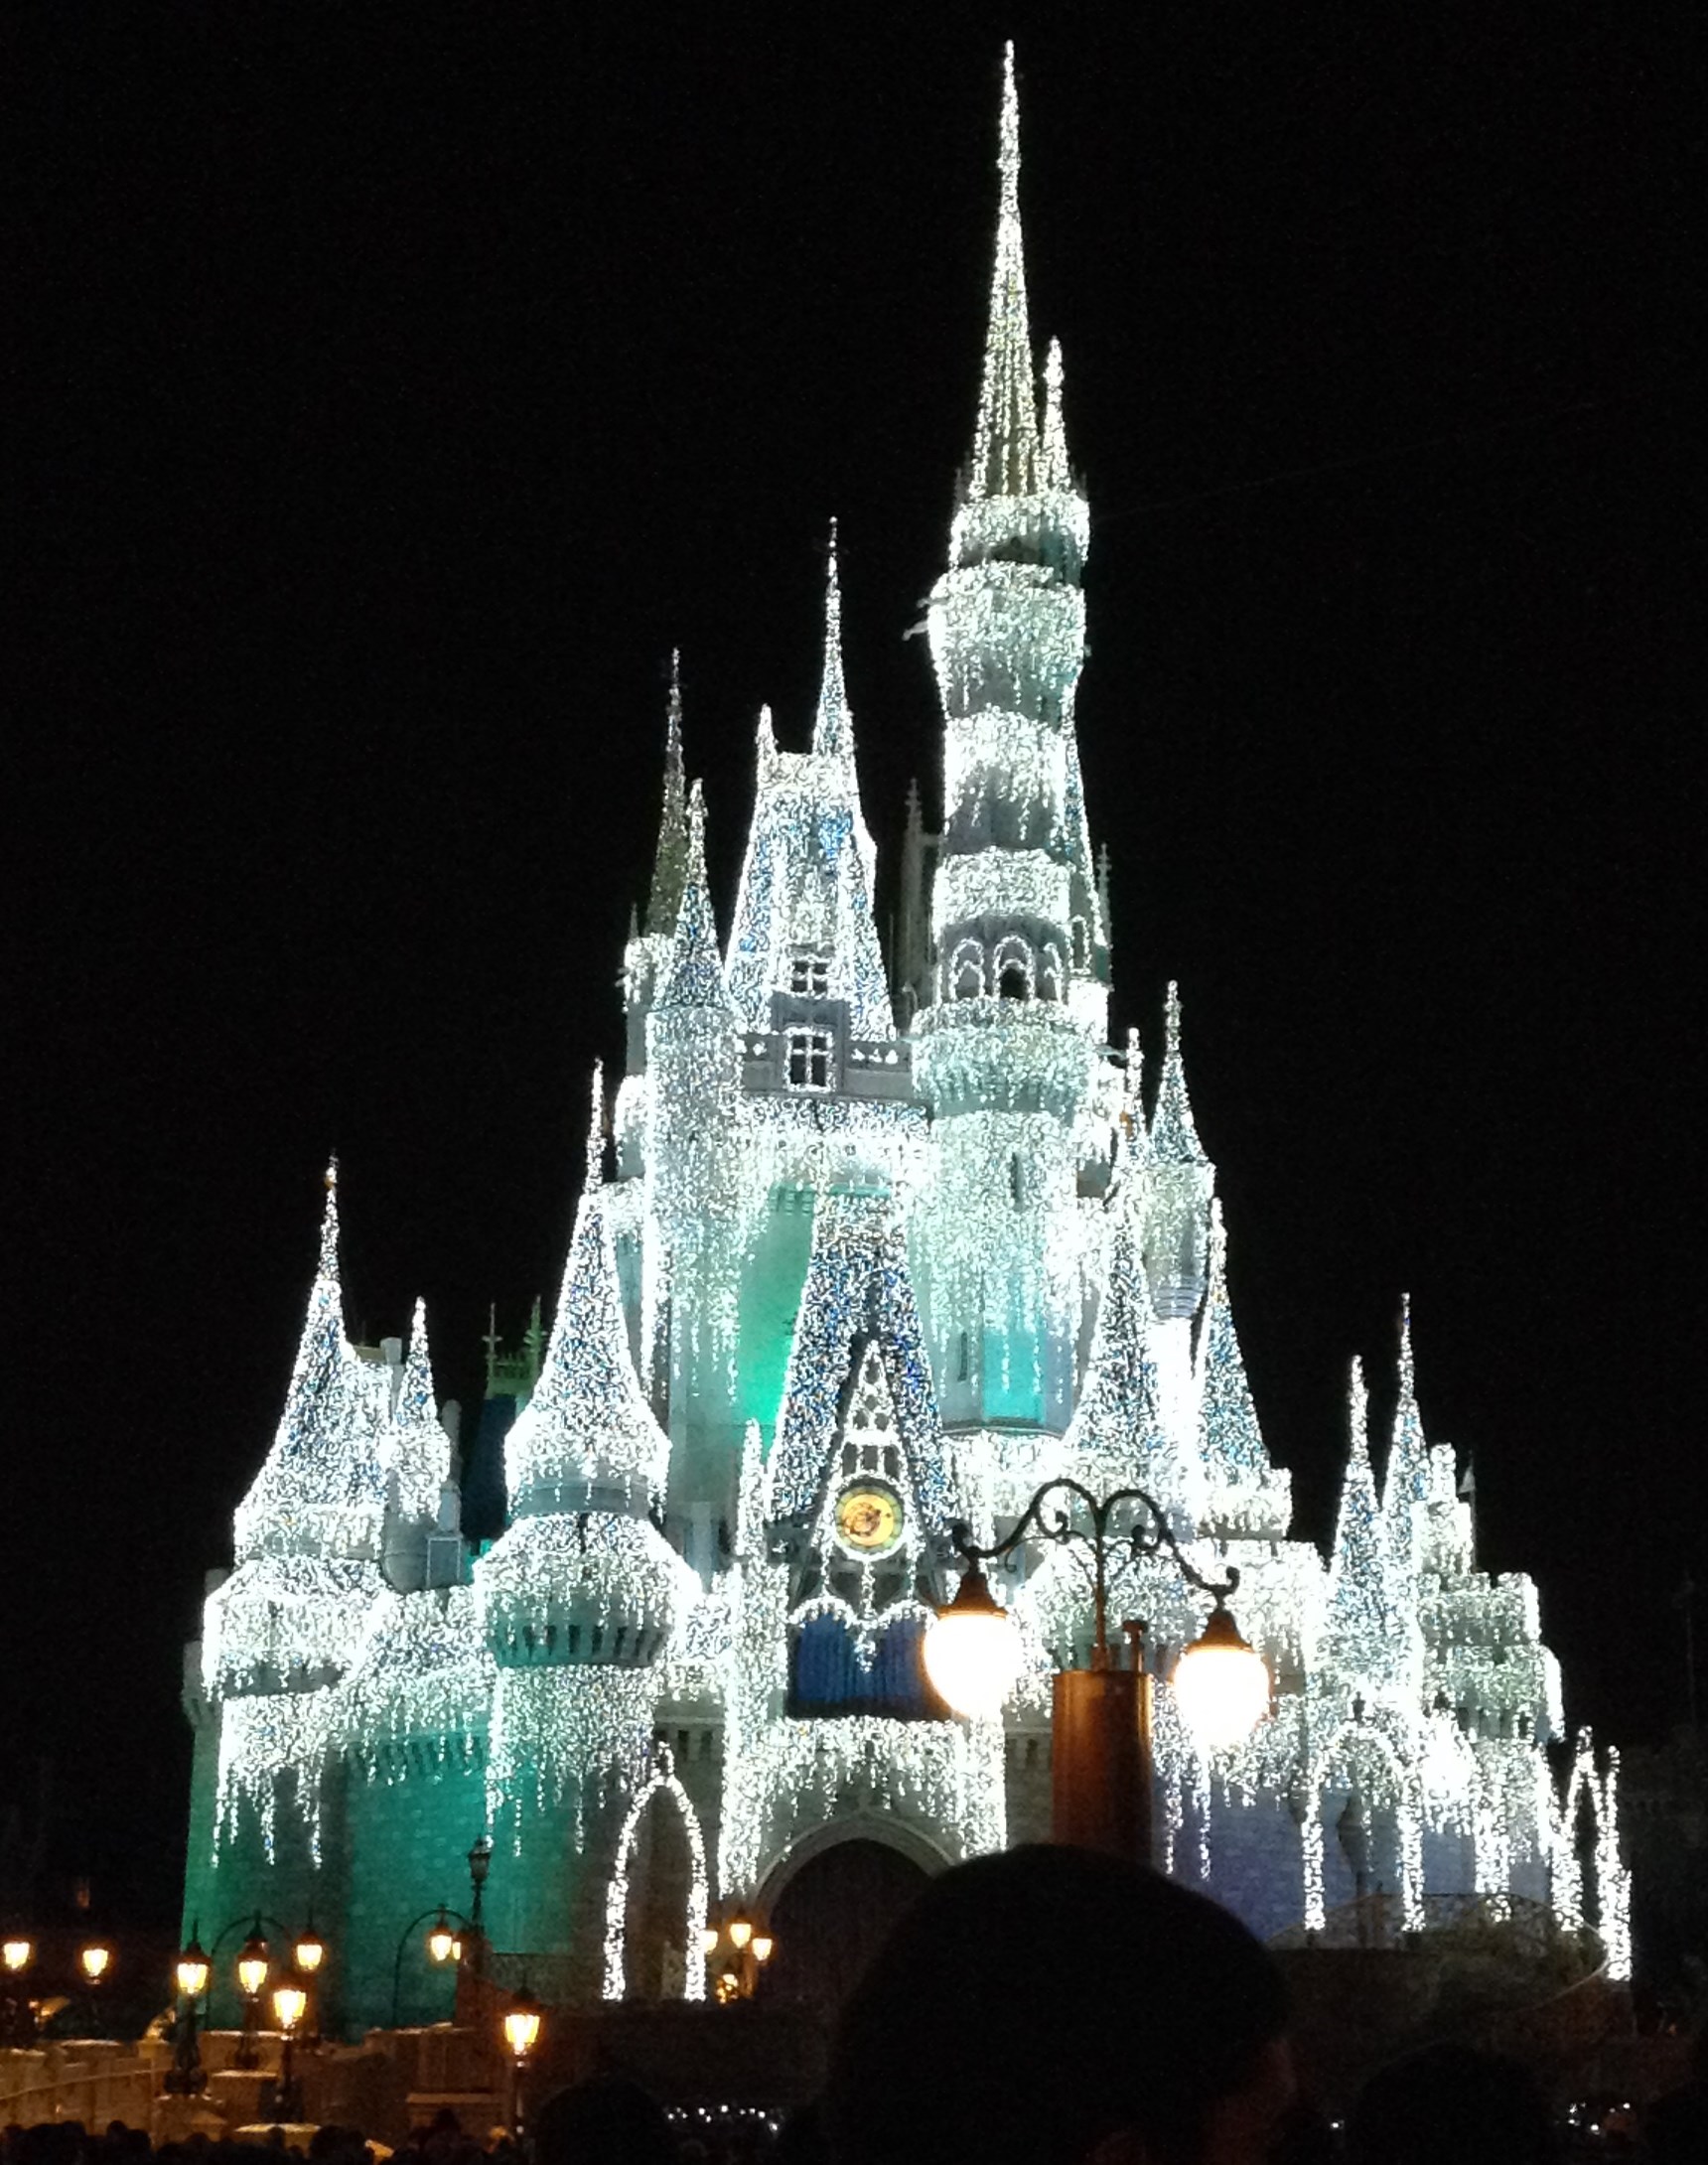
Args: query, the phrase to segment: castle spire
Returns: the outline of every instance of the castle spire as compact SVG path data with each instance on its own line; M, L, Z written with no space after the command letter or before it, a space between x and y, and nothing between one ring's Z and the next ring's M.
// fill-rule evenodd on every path
M1181 1006L1177 982L1169 981L1165 1012L1165 1051L1150 1133L1150 1154L1154 1163L1208 1163L1196 1129L1185 1077L1181 1045Z
M1041 450L1041 478L1044 491L1067 496L1073 489L1064 423L1062 397L1064 378L1063 357L1060 339L1052 339L1045 365L1046 398Z
M845 757L852 752L852 719L847 698L841 645L841 619L836 522L833 517L830 528L825 610L825 629L823 670L811 748L815 754Z
M389 1462L396 1478L398 1510L405 1518L433 1519L439 1511L441 1492L450 1477L450 1443L438 1416L428 1342L424 1299L416 1298L406 1358L401 1372L387 1440Z
M682 741L682 713L679 670L679 650L672 650L667 713L663 799L659 833L646 916L646 934L667 937L673 932L680 909L685 875L687 836L684 812L685 786Z
M602 1061L597 1059L593 1065L591 1087L591 1115L586 1147L586 1165L585 1190L591 1191L601 1187L604 1181L604 1156L606 1112Z
M1032 353L1027 307L1018 188L1020 162L1018 105L1012 42L1005 49L999 158L1000 204L984 368L967 492L969 498L1026 497L1037 493L1040 450Z
M656 1011L702 1008L728 1009L729 1001L718 944L705 862L705 810L701 784L696 780L689 793L687 806L687 842L683 886L664 982L655 1004Z
M1398 1394L1384 1488L1384 1508L1402 1525L1410 1505L1424 1501L1428 1491L1429 1451L1416 1395L1409 1299L1407 1294L1402 1300Z

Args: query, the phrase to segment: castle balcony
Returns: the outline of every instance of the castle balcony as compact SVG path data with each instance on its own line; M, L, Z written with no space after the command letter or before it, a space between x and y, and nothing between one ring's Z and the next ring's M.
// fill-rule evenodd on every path
M985 995L948 1001L918 1017L915 1069L919 1090L935 1118L982 1110L1051 1113L1063 1119L1073 1119L1089 1099L1095 1082L1097 1052L1069 1012L1057 1001Z
M657 1661L701 1590L695 1573L648 1519L610 1512L547 1514L517 1518L476 1565L477 1604L486 1645L499 1667L580 1666L640 1668Z

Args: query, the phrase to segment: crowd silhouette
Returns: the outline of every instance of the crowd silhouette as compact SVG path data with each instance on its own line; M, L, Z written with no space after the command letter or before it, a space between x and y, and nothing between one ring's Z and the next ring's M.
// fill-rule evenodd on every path
M538 2105L524 2140L501 2128L466 2130L448 2108L414 2130L395 2154L401 2165L937 2165L966 2154L986 2165L1564 2165L1587 2156L1638 2165L1708 2165L1708 2051L1699 2038L1687 2083L1640 2113L1576 2126L1553 2110L1532 2076L1516 2062L1463 2043L1437 2042L1373 2074L1342 2127L1302 2093L1290 2051L1288 1998L1276 1962L1226 1910L1158 1874L1112 1857L1061 1846L1030 1846L972 1860L931 1881L897 1926L840 2013L821 2095L780 2123L750 2116L687 2124L635 2082L607 2075L560 2090ZM195 2136L160 2143L117 2120L99 2131L69 2121L3 2129L0 2165L279 2165L284 2129L256 2143ZM352 2127L320 2126L308 2140L309 2165L379 2165L392 2154Z

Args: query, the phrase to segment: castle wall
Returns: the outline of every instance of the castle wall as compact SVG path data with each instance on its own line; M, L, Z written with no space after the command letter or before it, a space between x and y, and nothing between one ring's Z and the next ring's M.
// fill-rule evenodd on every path
M394 1975L398 1982L397 2017L405 2025L450 2020L455 1992L455 1968L435 1966L424 1953L426 1922L410 1932L399 1962L399 1939L420 1910L441 1904L466 1915L470 1900L467 1854L487 1824L483 1758L457 1755L441 1760L435 1742L392 1743L348 1771L347 1810L350 1895L344 1918L343 1997L349 2024L355 2030L391 2023Z

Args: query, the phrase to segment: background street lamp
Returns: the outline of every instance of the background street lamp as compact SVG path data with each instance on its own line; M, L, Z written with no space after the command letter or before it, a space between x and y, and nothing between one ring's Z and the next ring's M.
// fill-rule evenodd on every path
M196 1927L174 1969L182 2004L177 2023L177 2043L173 2067L167 2073L164 2086L168 2093L195 2095L206 2090L206 2073L201 2063L197 2041L197 2005L209 1982L212 1963L200 1945Z
M521 2079L527 2060L538 2040L543 2014L542 2006L525 1986L513 1997L502 2018L502 2031L511 2056L510 2077L510 2124L512 2135L519 2137L521 2130Z
M1240 1636L1224 1604L1240 1583L1236 1568L1219 1582L1207 1579L1188 1559L1155 1499L1139 1488L1122 1489L1100 1500L1070 1478L1042 1485L1007 1537L984 1548L971 1543L969 1527L957 1523L951 1537L968 1567L954 1599L940 1610L924 1638L925 1675L953 1710L974 1718L997 1716L1019 1671L1022 1655L1017 1629L991 1593L980 1562L1009 1556L1028 1539L1086 1544L1092 1555L1094 1636L1089 1668L1060 1670L1053 1681L1053 1839L1151 1861L1151 1693L1142 1623L1125 1623L1132 1665L1119 1666L1107 1634L1107 1551L1112 1541L1136 1559L1169 1552L1186 1583L1212 1597L1214 1608L1202 1637L1178 1660L1173 1684L1182 1717L1206 1748L1225 1748L1249 1734L1269 1702L1269 1679L1262 1660ZM1119 1531L1111 1531L1119 1514L1129 1520Z
M111 1963L112 1953L110 1947L98 1939L83 1943L78 1952L78 1965L86 1985L91 2035L98 2035L100 2022L98 1989Z
M304 2114L301 2087L295 2072L294 2055L295 2032L307 2005L307 1994L300 1984L287 1979L276 1986L272 1994L273 2012L282 2037L281 2063L279 2077L273 2092L272 2110L278 2120L287 2124L301 2124Z
M399 2028L402 1962L411 1936L422 1923L431 1918L435 1921L425 1938L425 1947L429 1957L436 1965L461 1964L464 1944L453 1929L453 1921L472 1936L475 1929L471 1921L439 1904L425 1909L409 1921L400 1935L394 1959L391 2029Z
M493 1845L490 1836L482 1835L471 1848L467 1858L472 1890L472 1897L468 1928L473 1935L484 1934L483 1917L484 1890L490 1871Z
M320 2042L319 2029L318 1975L326 1952L325 1945L314 1928L311 1911L310 1918L303 1932L297 1937L293 1947L293 1959L308 1997L308 2005L305 2016L305 2042L313 2046Z
M14 2048L27 2048L35 2042L35 2013L25 1980L35 1952L32 1940L23 1933L10 1933L0 1943L0 1985L5 2001L4 2020L0 2022L0 2041Z
M243 1946L235 1966L243 2001L241 2036L231 2064L238 2069L250 2072L260 2065L255 2036L259 2026L259 1999L267 1980L270 1964L269 1948L260 1929L261 1921L257 1915L250 1936Z
M754 1923L744 1911L738 1911L721 1929L708 1923L701 1935L702 1953L708 1962L714 1964L713 1995L718 2004L729 2004L737 1999L752 1999L757 1988L760 1973L775 1949L774 1935Z

